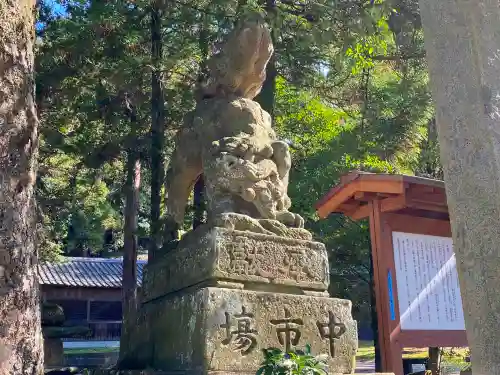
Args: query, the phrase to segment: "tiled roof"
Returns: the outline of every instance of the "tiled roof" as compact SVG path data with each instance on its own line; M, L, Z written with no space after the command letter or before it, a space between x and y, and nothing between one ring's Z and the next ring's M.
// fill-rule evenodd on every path
M122 285L122 259L88 258L74 258L68 257L59 263L45 263L37 265L40 278L40 284L45 285L79 287L120 288ZM140 287L142 280L143 267L147 262L143 260L137 260L137 282Z

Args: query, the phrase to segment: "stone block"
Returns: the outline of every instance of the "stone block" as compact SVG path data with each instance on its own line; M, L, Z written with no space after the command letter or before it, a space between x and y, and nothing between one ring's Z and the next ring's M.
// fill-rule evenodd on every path
M144 279L144 301L149 301L194 285L215 286L233 287L244 289L262 290L300 294L304 290L324 292L328 289L329 279L328 259L325 247L322 243L247 232L202 226L185 236L176 250L166 254L162 258L147 266Z
M282 294L218 288L204 288L143 304L149 324L149 330L144 332L145 340L149 340L151 351L151 362L142 366L172 372L180 371L190 374L207 374L212 372L245 373L255 373L263 359L262 349L276 347L283 350L297 348L303 350L308 343L314 354L327 354L329 359L329 373L334 374L353 373L355 361L354 359L357 348L357 326L351 315L351 302L347 300L300 295Z
M64 353L62 340L59 338L44 338L43 343L44 341L44 362L46 367L60 366L64 366Z

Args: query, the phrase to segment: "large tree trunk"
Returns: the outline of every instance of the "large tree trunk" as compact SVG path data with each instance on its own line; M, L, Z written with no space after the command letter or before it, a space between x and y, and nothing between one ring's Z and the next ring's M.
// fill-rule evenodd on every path
M195 229L199 226L205 223L205 186L203 176L202 174L198 179L194 186L193 197L194 212L193 223L193 229Z
M424 28L431 87L436 105L436 118L441 159L443 165L447 197L453 235L453 241L463 306L468 343L471 350L473 375L500 375L500 335L497 324L500 313L500 299L498 293L500 281L500 124L500 12L498 0L457 1L453 0L420 0L421 17Z
M123 314L122 329L120 341L120 351L119 366L125 368L126 366L125 359L129 357L129 348L133 338L133 333L137 310L137 250L138 244L137 237L139 201L141 170L141 165L138 152L132 150L128 152L127 163L126 200L125 205L124 244L123 267L122 283L123 291L122 307Z
M159 0L153 0L151 8L151 50L153 70L151 83L152 87L151 106L151 115L152 119L151 130L151 220L150 247L148 255L149 261L152 261L162 244L161 202L161 189L163 184L164 170L164 124L165 120L164 97L162 78L162 57L163 53L162 26L163 9L164 3Z
M26 374L35 375L43 373L43 349L40 320L39 291L36 269L37 257L35 246L35 216L34 187L38 139L37 131L38 123L34 102L33 55L34 23L33 0L0 0L0 375Z
M208 16L204 13L201 17L199 38L198 43L202 58L200 65L200 70L198 78L198 89L201 89L208 75L207 68L207 64L209 57L209 31ZM193 204L194 208L193 225L193 230L205 222L205 213L206 209L205 200L205 187L203 175L200 175L193 188Z

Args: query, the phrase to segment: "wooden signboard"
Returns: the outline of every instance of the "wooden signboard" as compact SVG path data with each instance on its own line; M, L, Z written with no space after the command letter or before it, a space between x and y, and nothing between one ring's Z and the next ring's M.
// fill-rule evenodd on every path
M463 312L444 186L443 182L435 180L410 176L354 172L342 177L340 185L332 189L316 206L317 212L324 219L332 212L345 214L355 220L369 218L374 270L374 276L382 367L382 371L403 375L402 350L406 347L452 347L467 346Z

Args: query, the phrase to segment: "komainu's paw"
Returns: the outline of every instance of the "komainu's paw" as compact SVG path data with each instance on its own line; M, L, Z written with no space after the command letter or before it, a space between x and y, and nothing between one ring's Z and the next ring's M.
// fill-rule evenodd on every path
M212 221L213 225L231 230L245 231L250 232L277 236L296 239L307 240L311 240L312 236L310 232L303 228L293 227L291 228L277 220L269 219L256 219L243 214L233 213L225 213L215 217ZM300 215L293 214L295 218Z
M213 219L213 224L216 226L221 227L232 230L247 231L255 233L260 233L264 234L273 235L274 233L265 229L259 222L258 220L251 217L247 215L236 213L224 213L219 215Z
M308 241L312 239L312 235L310 232L303 228L292 227L288 227L284 224L276 220L264 219L259 219L259 222L263 227L276 235L287 238L299 239L304 240L308 240Z
M282 223L276 220L270 219L259 219L259 222L262 227L276 235L284 237L287 237L288 233L288 228Z
M282 223L288 226L296 228L303 228L304 226L304 219L298 214L285 210L281 211L279 211L276 215L276 219Z

